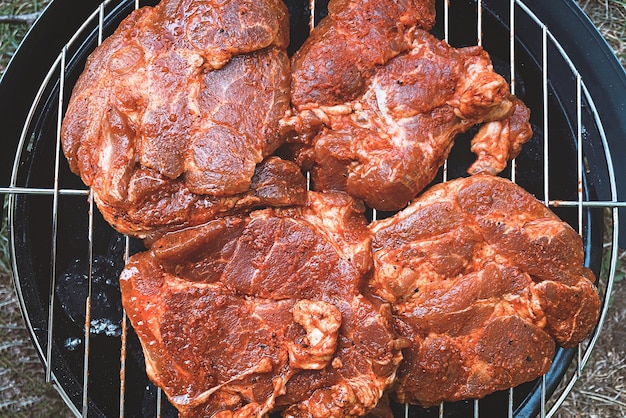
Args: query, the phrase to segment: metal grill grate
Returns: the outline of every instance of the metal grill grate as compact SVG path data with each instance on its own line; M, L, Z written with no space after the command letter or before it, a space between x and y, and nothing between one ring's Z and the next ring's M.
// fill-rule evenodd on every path
M135 373L128 370L133 364L130 345L132 337L126 314L122 313L120 335L115 337L116 353L113 376L119 376L119 382L94 382L93 368L101 367L98 346L91 330L95 253L100 230L91 192L69 175L60 148L60 126L71 89L86 53L102 41L127 13L143 5L139 0L121 1L107 0L100 4L66 43L41 83L23 125L9 185L0 188L0 194L8 195L8 217L14 279L25 319L45 367L47 380L53 382L72 411L78 416L135 416L128 409ZM541 417L552 417L581 375L600 333L607 311L618 258L618 208L626 206L626 202L618 200L616 178L603 120L584 80L565 50L549 29L522 0L503 0L509 4L496 9L491 2L479 0L473 3L475 14L473 41L490 51L496 45L508 59L501 72L509 78L512 93L528 90L519 77L520 56L534 58L539 71L539 99L529 103L536 125L538 142L533 146L539 151L540 170L524 161L513 161L504 174L516 182L523 176L531 176L541 185L533 192L547 205L564 216L583 238L587 255L586 262L599 275L598 286L603 303L599 322L593 334L573 351L560 350L552 371L524 389L512 389L496 399L501 416L528 416L529 411L538 411ZM56 341L64 322L59 317L57 281L62 269L60 261L76 256L68 253L65 235L72 226L63 212L75 205L80 208L85 226L76 229L87 235L79 257L87 261L87 292L84 301L84 330L79 345L83 351L79 354ZM429 411L407 405L397 411L405 416L455 416L454 411L460 408L478 418L483 413L492 416L490 404L475 400L461 406L444 404ZM573 173L568 184L553 179L555 171L563 169L552 164L564 141L552 126L555 96L572 152L567 154L568 169ZM435 30L444 39L456 47L467 41L457 39L457 2L442 0L438 6L438 24ZM107 401L116 407L103 410L96 400L101 385L110 383L120 391ZM153 408L142 405L142 411L151 410L157 418L165 414L167 404L159 388L150 388L156 390ZM498 43L486 22L501 18L501 24L508 33L508 43ZM32 170L42 159L52 171L44 182L33 177ZM24 226L24 214L32 214L34 205L47 212L45 218ZM440 178L443 182L457 175L452 157L444 166ZM59 359L69 357L81 363L82 373L75 373ZM315 24L317 12L326 5L310 0L310 25ZM126 236L121 257L126 260L132 252L132 241ZM35 249L25 246L32 237L43 239ZM44 258L31 268L29 257ZM597 231L598 222L602 225L599 239ZM573 366L566 371L571 357ZM525 33L515 32L521 26ZM563 189L575 191L562 194Z

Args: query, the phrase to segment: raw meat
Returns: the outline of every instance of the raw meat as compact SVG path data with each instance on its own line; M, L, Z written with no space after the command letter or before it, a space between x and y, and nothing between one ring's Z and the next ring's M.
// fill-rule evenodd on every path
M328 15L311 33L309 37L293 57L292 100L295 107L300 110L310 106L339 104L356 98L363 92L366 81L372 73L375 66L386 63L389 59L410 48L413 30L418 27L428 30L433 26L435 19L435 6L433 0L404 0L400 1L382 0L357 1L353 0L331 0L328 5Z
M472 150L479 158L469 169L470 173L485 172L496 174L505 168L508 160L516 156L532 134L529 109L517 98L510 94L507 82L493 70L489 56L481 47L452 48L420 28L412 32L411 49L374 68L371 77L363 81L364 87L356 99L351 94L344 103L328 105L311 92L312 101L284 121L283 129L293 142L304 144L297 148L294 158L304 167L311 170L314 190L345 190L351 195L365 201L368 206L381 210L400 210L432 181L451 150L455 136L478 124L483 124L472 142Z
M143 346L148 374L164 391L183 417L211 416L228 411L238 416L261 416L273 410L288 416L360 416L375 408L384 392L392 383L401 357L402 342L393 331L389 305L378 303L361 293L361 286L372 268L370 245L371 240L361 206L343 193L310 194L307 206L288 209L269 209L254 212L248 217L224 217L199 226L167 234L153 244L150 251L132 256L120 278L123 304Z
M399 401L429 406L445 401L479 398L495 391L512 387L540 376L550 369L556 342L564 347L573 347L590 333L598 319L600 302L596 291L592 272L582 265L584 257L582 239L572 228L520 187L505 179L487 174L478 174L468 178L453 180L433 187L405 209L392 217L371 223L375 268L370 287L376 294L393 304L397 331L411 342L398 373L394 394Z
M73 91L62 126L62 143L70 168L92 187L97 205L109 207L103 213L108 221L120 227L119 232L142 235L155 220L151 218L135 218L127 228L121 226L108 212L145 211L133 203L132 189L137 181L149 180L163 189L159 193L163 198L166 189L175 189L174 203L162 203L150 211L150 216L162 220L177 216L166 211L171 208L194 211L190 206L210 195L213 207L218 204L216 198L228 198L248 191L257 165L280 145L279 120L289 108L290 66L286 51L289 32L287 9L280 0L186 1L164 0L154 7L145 7L135 11L91 55ZM184 190L186 201L179 198L178 190Z
M99 210L114 228L123 233L144 239L152 240L166 232L200 224L220 216L250 211L251 209L266 206L286 206L303 204L306 200L306 181L297 164L274 157L269 157L256 166L249 188L246 192L223 197L219 197L192 193L181 178L172 180L151 169L136 169L129 180L126 198L113 204L100 199L100 194L94 194Z

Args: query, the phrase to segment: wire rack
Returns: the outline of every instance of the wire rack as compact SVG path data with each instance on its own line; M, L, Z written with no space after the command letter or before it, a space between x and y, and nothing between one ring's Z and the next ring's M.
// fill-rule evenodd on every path
M90 399L94 390L89 370L100 361L92 346L91 317L93 292L94 254L97 214L90 190L80 184L63 181L65 161L61 151L60 127L73 83L69 76L72 58L84 46L86 38L96 32L98 45L112 29L106 24L123 3L128 11L143 5L139 0L127 1L106 0L100 4L61 50L41 83L25 121L15 121L23 126L16 154L10 184L0 186L0 194L8 196L8 223L14 280L25 320L45 368L47 381L51 381L76 416L98 415ZM518 58L521 53L517 25L535 31L532 40L540 51L536 60L541 73L539 99L532 109L540 136L541 146L538 198L554 210L564 209L571 215L568 220L583 238L586 247L591 246L590 219L598 213L602 216L602 251L596 263L599 274L597 285L602 301L600 320L592 335L565 357L573 357L569 368L547 374L534 383L539 404L537 413L542 417L553 416L581 375L599 336L607 313L618 257L618 208L626 206L626 202L618 200L615 173L603 121L585 82L572 61L546 24L521 0L504 0L509 3L505 25L508 31L508 65L504 66L513 94L525 87L518 80ZM54 364L58 349L55 338L58 307L56 293L59 270L60 234L65 233L66 226L59 220L63 207L61 200L77 198L87 202L84 220L87 232L87 247L81 256L88 261L88 290L84 301L85 323L81 346L82 376L77 377L78 389L70 384L65 370ZM30 271L25 273L20 261L24 254L22 247L20 198L43 196L42 207L50 230L44 247L49 254L49 266L31 273L43 277L42 281L48 283L47 296L40 304L45 317L43 322L34 318L28 282ZM564 70L570 83L564 100L574 150L570 163L574 176L565 188L576 189L570 197L563 199L551 180L553 155L552 118L550 102L556 88L554 78L555 70L562 80ZM50 184L36 185L29 181L28 164L24 163L42 139L36 133L36 126L42 118L42 109L55 109L43 117L53 121L54 133L48 156L52 170ZM127 409L129 379L127 375L129 323L123 312L117 364L119 377L116 415L129 417ZM454 4L444 0L438 3L438 26L441 37L454 45ZM490 2L477 0L473 39L480 45L490 43L484 25ZM525 416L516 389L510 389L504 396L501 416ZM599 200L586 186L593 179L595 169L601 170L608 181L604 186L607 191ZM524 169L523 164L514 160L504 174L515 182ZM166 402L161 390L156 388L154 416L161 417ZM482 401L475 400L468 403L474 417L479 417L483 411ZM450 405L442 404L427 416L449 416ZM441 173L441 181L455 177L447 161ZM316 0L311 0L309 26L316 24ZM419 409L406 405L403 412L405 416L422 416ZM125 260L131 252L131 240L126 236L123 254ZM587 144L591 124L598 142L592 146ZM589 152L603 163L589 167ZM594 255L589 252L586 263L593 264ZM560 385L549 383L556 379Z

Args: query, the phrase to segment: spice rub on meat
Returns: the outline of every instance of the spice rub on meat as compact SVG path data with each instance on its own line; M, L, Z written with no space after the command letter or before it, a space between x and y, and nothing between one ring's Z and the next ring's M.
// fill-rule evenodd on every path
M538 201L513 183L496 176L531 136L528 108L514 96L481 47L453 48L428 33L435 19L434 0L330 0L329 13L290 61L286 54L289 26L287 10L281 0L163 0L156 6L137 9L92 53L74 89L61 128L62 146L70 167L91 188L99 211L117 231L144 239L148 250L130 257L120 279L122 303L143 347L147 373L184 417L213 416L264 416L272 412L291 417L389 416L388 392L399 401L424 405L479 397L535 378L549 370L556 344L569 347L582 340L597 322L599 303L590 270L584 268L581 238ZM470 145L477 158L467 171L474 176L441 184L418 196L434 177L453 146L456 135L480 125ZM403 211L367 226L365 207ZM314 191L308 191L302 170L310 171Z
M395 393L399 401L431 406L441 402L476 398L529 381L547 372L551 365L556 343L564 347L573 347L590 333L598 319L600 302L596 291L592 272L583 266L583 248L580 236L542 204L520 187L505 179L484 173L466 178L453 180L433 187L405 209L392 217L371 224L375 269L369 288L384 299L393 303L396 328L401 335L411 340L411 345L403 353L405 358L399 370Z
M292 102L298 110L324 105L328 106L342 103L356 98L362 94L367 80L372 74L376 65L384 64L390 59L404 51L410 49L412 33L418 27L427 30L431 29L435 21L435 7L434 0L404 0L400 1L384 0L331 0L328 5L328 15L311 32L310 36L292 58Z
M389 42L387 54L378 61L370 61L367 55L358 49L358 45L368 46L357 36L352 40L357 46L343 47L342 39L326 38L327 26L340 26L331 19L313 30L307 45L293 59L293 73L292 92L295 109L292 117L284 121L283 130L293 137L290 141L303 144L296 148L294 159L311 172L314 190L344 190L378 210L400 210L432 181L451 150L456 136L475 125L481 125L471 144L471 149L477 156L476 162L467 170L471 173L484 172L496 174L505 168L508 160L518 155L522 145L532 137L529 109L517 98L509 93L509 85L493 68L488 54L480 47L454 48L439 40L417 25L403 32L402 42L373 31ZM316 77L324 93L326 73L338 77L334 67L325 69L329 59L371 63L367 71L357 72L356 81L336 82L330 98L313 87L306 90L300 87L301 67L314 68L305 73ZM383 2L377 7L359 9L360 18L366 20L390 7ZM337 1L335 7L349 7L352 3ZM326 45L337 42L334 48Z
M401 344L393 330L389 305L376 303L361 293L360 288L372 267L369 235L362 206L343 193L319 194L311 192L306 206L287 209L267 209L245 216L220 218L202 225L167 234L153 244L150 250L131 257L120 279L123 304L143 346L148 374L164 391L183 417L211 416L227 410L239 416L261 416L271 411L279 411L288 416L361 416L372 410L394 380L397 367L401 360Z
M131 13L109 37L91 54L71 96L61 130L63 150L71 168L94 192L95 199L105 218L121 232L142 237L154 228L180 226L205 222L218 212L223 199L228 200L223 211L229 211L233 196L249 193L256 167L280 145L279 120L290 105L290 66L286 51L289 38L289 19L286 7L280 0L186 1L163 0L156 7L144 7ZM137 216L122 216L131 211ZM205 205L215 208L204 212Z

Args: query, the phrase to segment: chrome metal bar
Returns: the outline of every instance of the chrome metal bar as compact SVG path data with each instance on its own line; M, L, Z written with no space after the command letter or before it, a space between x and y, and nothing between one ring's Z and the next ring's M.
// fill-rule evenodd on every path
M540 416L541 418L545 418L546 416L546 377L544 374L541 379L541 403Z
M56 290L57 250L58 220L59 181L61 146L61 124L62 116L61 105L63 101L63 91L65 80L65 70L67 49L65 47L61 53L59 73L60 90L59 93L59 110L57 113L57 125L56 134L54 176L53 185L52 222L51 260L50 273L50 283L48 307L47 339L46 356L46 382L52 381L52 362L53 340L54 317L55 295Z
M478 418L480 417L479 406L479 401L478 399L474 399L473 404L474 418Z
M582 126L582 76L577 71L576 76L576 108L577 144L577 171L578 177L577 182L578 204L578 232L581 237L583 236L583 169L583 149ZM575 376L578 380L582 375L582 348L581 344L578 344L576 354L576 369Z
M513 414L514 394L514 388L510 388L508 392L508 397L507 414L508 418L513 418Z
M562 206L565 207L576 207L580 205L584 208L621 208L626 207L626 201L583 201L581 202L577 201L555 200L550 200L548 203L549 206L556 207Z
M93 189L90 189L89 199L88 228L88 256L89 260L88 281L88 291L85 303L84 351L82 401L82 416L86 418L88 416L89 398L89 360L91 337L91 320L93 273L94 252L93 249L94 213L94 196ZM102 44L103 39L104 19L104 3L101 3L98 10L98 45Z
M127 348L128 324L127 312L123 308L122 312L121 335L120 364L120 374L119 413L119 417L123 418L125 414L125 401L126 379L126 370ZM125 236L124 253L124 264L127 263L130 256L130 240L129 236Z
M157 386L156 401L156 418L161 418L162 416L162 410L161 412L162 406L162 388Z
M53 188L38 188L16 187L0 187L0 194L13 194L46 195L52 195L56 194L63 195L80 195L89 196L89 190L87 189L82 190L78 189L60 189L56 190Z
M577 108L576 117L576 124L577 160L577 176L578 174L577 183L578 207L578 232L582 237L583 231L583 208L582 204L583 200L583 151L582 128L582 104L581 91L582 81L581 76L578 72L576 75L576 104Z
M449 42L449 1L447 0L443 0L444 22L444 39L448 44Z
M120 363L120 381L119 404L119 417L122 418L125 416L125 401L126 379L126 369L127 347L127 338L128 332L127 315L125 310L122 310L121 334Z
M515 67L515 12L514 14L515 6L515 0L510 0L509 27L509 45L510 51L509 55L510 59L510 90L511 94L515 95L516 88ZM516 181L516 159L514 158L511 162L511 181L515 183Z
M549 140L548 105L548 73L547 50L547 29L545 25L542 25L542 85L543 107L543 133L544 139L543 144L544 148L543 152L544 162L544 201L547 205L549 201Z
M91 308L92 290L93 268L93 219L94 221L93 214L94 209L93 202L93 192L91 192L89 200L88 233L88 256L89 260L88 279L88 290L85 305L84 343L83 372L82 405L82 417L87 417L88 413L88 400L89 363L91 324Z
M510 66L510 88L511 94L515 94L516 88L515 60L515 0L510 0L509 26L509 30Z
M482 0L477 0L477 45L482 46L482 11L483 9L482 4Z
M443 0L444 20L444 39L446 43L449 43L449 0ZM448 162L447 157L444 161L442 171L442 182L446 182L448 179Z

